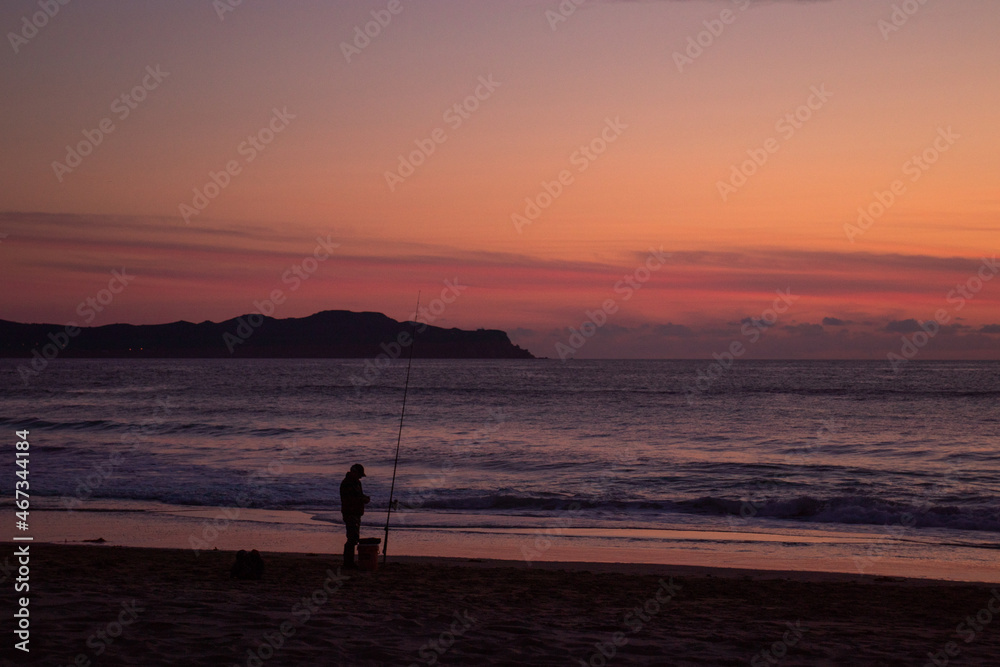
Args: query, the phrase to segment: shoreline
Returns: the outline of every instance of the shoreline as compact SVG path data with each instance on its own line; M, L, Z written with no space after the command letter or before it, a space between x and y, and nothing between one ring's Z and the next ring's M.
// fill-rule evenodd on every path
M447 524L419 526L399 525L390 534L390 556L486 559L516 563L630 563L660 566L709 567L751 571L828 572L851 578L882 576L1000 584L1000 563L996 559L996 547L939 545L877 533L804 530L780 534L765 525L746 531L721 532L712 526L665 530L581 529L543 518L514 529L502 526L465 527ZM147 512L107 510L98 511L39 510L33 513L36 543L82 544L102 537L108 546L162 548L195 551L254 549L290 553L340 553L344 540L342 524L316 520L311 513L264 510L232 510L227 513L215 507ZM363 537L383 537L381 525L362 525Z
M486 559L391 556L387 567L375 573L339 571L340 554L262 552L266 568L261 582L229 579L234 552L218 550L194 556L191 550L35 543L31 545L31 664L65 666L78 659L107 664L266 665L336 664L355 665L549 665L610 664L637 665L657 664L702 665L770 664L765 657L782 653L781 665L837 665L920 664L953 642L967 664L990 664L1000 652L1000 615L966 643L956 627L1000 597L997 585L810 572L791 572L623 563L527 563ZM0 595L5 610L14 609L13 588L6 585Z

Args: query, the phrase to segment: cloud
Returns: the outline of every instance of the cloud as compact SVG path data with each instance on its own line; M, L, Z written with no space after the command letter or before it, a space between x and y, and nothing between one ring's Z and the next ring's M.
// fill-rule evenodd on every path
M644 248L603 262L544 257L508 252L468 250L439 244L396 242L347 234L337 224L311 230L291 229L286 225L241 224L204 220L201 226L184 226L176 218L0 212L0 221L10 236L4 243L28 249L15 262L20 267L66 272L104 274L110 265L125 265L143 270L144 275L171 280L198 279L243 280L266 271L281 270L310 251L318 234L331 235L342 244L337 261L363 269L473 273L479 272L502 278L504 288L538 287L559 290L603 289L631 271L649 252ZM788 287L799 295L886 299L888 295L921 295L940 292L943 286L979 270L981 260L976 258L755 248L726 251L675 250L665 247L671 258L643 290L693 291L754 298Z
M960 333L964 329L970 329L968 325L958 323L947 325L940 325L934 320L929 320L922 323L915 319L914 318L890 322L884 329L886 332L906 334L914 333L918 331L935 332L934 335L943 334L947 335Z
M277 288L288 297L282 316L303 316L326 309L376 310L398 318L409 316L413 302L400 296L400 285L439 291L445 278L470 286L469 294L447 312L448 326L505 329L537 354L552 355L554 344L612 298L619 308L588 344L582 356L657 358L707 358L744 337L744 325L765 333L749 356L764 358L800 357L875 358L899 343L898 335L918 332L921 320L909 316L935 312L949 286L965 279L981 266L981 258L794 250L763 247L676 250L665 245L668 260L640 289L626 297L614 286L649 254L645 244L600 260L482 250L340 233L340 227L315 228L202 220L197 228L171 218L0 212L0 224L9 235L2 247L16 282L0 299L4 320L65 322L79 302L106 283L109 269L124 267L142 277L108 317L137 324L179 320L218 320L242 314ZM999 326L973 318L974 328L943 327L933 344L948 354L961 353L950 344L964 341L974 353L995 342ZM302 286L284 281L285 273L312 253L319 234L342 245ZM793 306L795 319L761 319L781 289L803 298ZM844 318L824 315L838 311Z
M782 328L791 334L800 336L815 337L824 335L826 332L822 325L818 324L813 324L803 323L796 325L788 325Z
M967 329L971 328L967 325L957 323L949 325L942 325L939 332L941 334L949 335L953 334L957 334L961 333L963 329Z
M730 251L673 251L671 263L720 268L759 269L779 269L783 270L812 268L817 269L837 268L841 270L866 271L873 269L897 269L907 271L975 272L983 265L980 257L938 257L926 255L907 255L892 253L813 251L766 248L757 248L748 250Z
M693 359L709 359L732 348L734 343L741 343L746 349L745 359L866 359L886 363L886 352L900 348L898 334L882 330L852 331L842 327L833 335L817 323L802 323L772 327L757 338L748 337L738 331L722 332L706 327L672 324L643 323L630 327L609 324L588 340L579 353L578 358ZM997 359L996 339L978 332L971 333L948 326L941 329L942 335L935 336L921 352L922 359ZM566 331L541 332L526 342L535 355L554 357L556 342L566 343ZM689 335L671 335L685 330L690 331Z
M886 326L885 331L895 333L909 334L921 330L920 323L915 319L911 318L906 320L896 321L892 321Z
M761 319L753 317L746 317L741 319L739 323L741 325L746 325L748 324L757 329L766 329L775 326L776 322L767 322Z

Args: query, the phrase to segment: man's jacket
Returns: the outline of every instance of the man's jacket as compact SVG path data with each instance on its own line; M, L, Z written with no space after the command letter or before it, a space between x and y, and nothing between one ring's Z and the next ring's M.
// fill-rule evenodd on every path
M342 514L346 516L360 516L364 514L364 496L361 479L353 480L349 477L345 477L340 486L340 494L342 506Z

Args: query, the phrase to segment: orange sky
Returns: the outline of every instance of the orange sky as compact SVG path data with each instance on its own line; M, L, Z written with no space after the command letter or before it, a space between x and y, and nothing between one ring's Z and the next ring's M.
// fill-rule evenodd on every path
M891 32L893 3L855 0L587 2L560 22L554 1L442 1L390 2L246 1L220 18L210 2L175 3L98 1L64 6L35 31L23 27L39 9L34 2L6 3L0 11L8 42L0 67L4 85L0 210L0 255L4 280L0 319L64 323L123 266L137 277L91 323L221 320L248 312L277 288L288 297L274 315L289 318L327 309L376 310L400 319L411 317L417 289L431 302L450 280L468 286L432 322L444 326L503 328L537 355L550 356L610 298L616 308L577 354L581 357L707 357L726 348L787 289L799 298L749 348L749 356L883 358L941 310L947 317L923 356L1000 358L1000 280L985 280L998 247L1000 109L1000 6L991 0L928 2ZM630 293L620 283L660 248L670 256ZM316 249L318 236L337 249L296 284L289 276ZM101 139L74 167L67 147ZM876 213L868 229L855 228L859 206ZM212 173L226 186L199 201ZM422 150L411 175L399 159ZM366 26L377 36L345 48ZM734 164L752 175L731 181Z

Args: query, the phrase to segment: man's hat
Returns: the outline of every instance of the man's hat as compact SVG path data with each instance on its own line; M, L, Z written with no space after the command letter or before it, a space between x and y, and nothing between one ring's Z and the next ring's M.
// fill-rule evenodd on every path
M365 473L364 468L361 464L354 464L350 469L351 472L355 472L361 477L366 477Z

